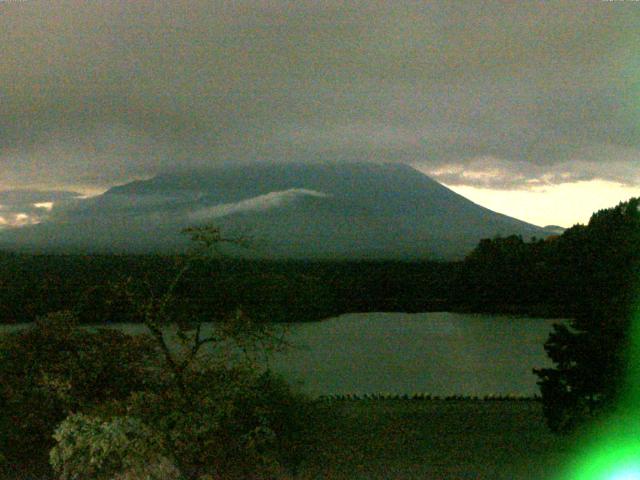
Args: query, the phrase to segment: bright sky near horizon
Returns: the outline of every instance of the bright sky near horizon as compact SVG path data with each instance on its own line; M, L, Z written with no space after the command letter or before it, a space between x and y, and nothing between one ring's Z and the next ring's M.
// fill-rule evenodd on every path
M502 213L539 226L557 225L566 228L570 227L577 223L587 224L592 213L601 209L612 207L633 197L640 197L640 187L630 187L611 182L592 180L593 181L577 182L535 188L528 190L495 190L466 186L448 186L454 191L478 204L497 212Z
M0 2L0 189L52 190L52 196L0 197L0 225L24 214L33 219L46 214L62 189L91 195L134 179L149 177L173 167L203 167L225 162L288 161L367 161L408 163L482 206L540 225L585 223L594 209L609 207L640 192L640 2L563 1L559 2L457 2L266 0L139 0L135 2L70 0L65 2Z

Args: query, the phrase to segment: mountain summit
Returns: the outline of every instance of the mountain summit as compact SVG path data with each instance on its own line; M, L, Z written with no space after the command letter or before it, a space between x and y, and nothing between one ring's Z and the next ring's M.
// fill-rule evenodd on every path
M415 258L450 259L464 257L482 238L514 234L543 237L549 234L544 229L492 211L475 204L409 166L397 164L348 163L302 164L273 164L229 165L206 169L173 172L115 187L96 197L77 201L53 211L51 219L38 225L3 231L0 235L0 246L42 251L125 252L163 252L181 250L188 242L179 232L183 227L204 224L215 224L227 232L239 232L256 240L256 246L246 253L252 256L286 258Z

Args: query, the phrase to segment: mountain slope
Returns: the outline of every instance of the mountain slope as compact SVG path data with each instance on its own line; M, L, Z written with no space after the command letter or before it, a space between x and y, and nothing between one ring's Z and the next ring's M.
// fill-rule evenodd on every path
M493 212L471 202L409 166L396 164L348 163L322 164L260 164L227 166L210 169L167 173L148 180L133 182L113 188L98 197L78 201L62 209L54 209L51 220L42 224L4 232L0 237L0 245L42 250L113 251L172 251L184 248L187 241L178 233L182 227L212 222L231 232L240 232L258 240L248 255L305 258L457 258L469 252L481 238L513 234L542 237L549 235L542 228Z

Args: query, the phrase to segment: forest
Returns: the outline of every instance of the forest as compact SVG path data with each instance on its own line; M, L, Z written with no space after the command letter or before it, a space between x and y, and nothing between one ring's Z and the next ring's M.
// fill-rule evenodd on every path
M558 236L528 240L515 236L482 240L464 260L455 262L349 261L280 261L203 258L194 263L189 276L184 278L177 287L178 307L195 315L213 320L240 308L257 319L269 322L290 322L313 321L345 313L374 311L405 312L450 311L517 314L554 318L576 316L585 305L585 300L607 298L607 304L623 303L630 292L628 286L635 273L634 263L629 260L637 233L625 230L622 220L603 211L594 214L588 225L575 225ZM32 255L4 252L0 256L0 323L30 322L47 312L72 309L83 324L139 322L122 292L122 285L132 284L143 294L163 292L186 258L148 255Z

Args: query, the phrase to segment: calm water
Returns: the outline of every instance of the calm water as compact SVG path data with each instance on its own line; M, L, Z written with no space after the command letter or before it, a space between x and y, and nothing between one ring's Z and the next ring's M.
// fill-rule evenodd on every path
M439 395L535 394L539 391L531 368L552 365L544 352L543 345L555 320L449 313L369 313L346 315L316 323L294 325L289 337L298 347L273 359L272 366L292 381L300 381L304 390L312 394L369 393L385 392L398 394L423 392Z
M270 359L271 367L312 395L354 393L358 394L375 393L409 394L422 392L440 396L458 394L470 395L509 394L533 395L538 392L536 377L531 373L532 368L552 365L544 352L543 345L555 320L449 313L443 312L414 314L392 313L349 314L319 322L291 325L288 338L296 347L285 353L273 355ZM145 328L140 325L119 326L132 333L139 333Z

